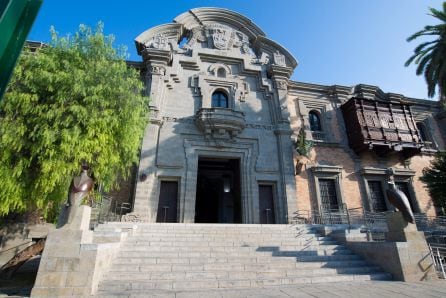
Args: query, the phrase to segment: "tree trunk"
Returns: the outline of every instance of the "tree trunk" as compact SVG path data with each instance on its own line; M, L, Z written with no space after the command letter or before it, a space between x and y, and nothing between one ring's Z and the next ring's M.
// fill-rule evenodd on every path
M41 254L45 246L46 239L40 239L39 241L26 248L17 254L10 260L0 268L0 275L8 279L11 278L14 273L27 261L33 257L37 255Z

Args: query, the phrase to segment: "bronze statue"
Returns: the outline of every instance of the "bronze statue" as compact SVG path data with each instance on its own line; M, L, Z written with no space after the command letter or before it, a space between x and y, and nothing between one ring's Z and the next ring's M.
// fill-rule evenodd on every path
M389 187L386 191L387 197L388 197L388 201L402 213L403 217L406 221L414 224L415 223L415 219L412 211L410 205L409 201L406 195L401 191L397 189L396 188L394 182L390 181L391 182L388 182Z
M83 163L81 172L79 176L74 177L70 185L69 190L67 201L62 210L57 226L61 227L72 222L78 208L81 204L86 195L90 192L94 185L94 182L92 178L88 176L88 165Z

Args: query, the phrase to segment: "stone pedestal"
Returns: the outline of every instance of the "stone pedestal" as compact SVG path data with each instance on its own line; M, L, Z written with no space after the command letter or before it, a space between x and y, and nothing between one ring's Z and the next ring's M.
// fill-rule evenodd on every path
M386 219L388 227L388 231L386 234L386 241L393 242L410 242L414 241L417 242L426 243L425 237L423 232L419 232L417 229L416 224L408 223L403 217L402 212L394 212L386 214Z
M119 243L101 244L97 244L93 243L93 231L89 231L91 208L87 206L79 206L71 222L63 227L53 231L48 234L41 260L36 280L31 295L33 297L85 296L89 296L95 293L100 279L104 270L110 264L112 259L119 249Z
M428 246L423 232L418 231L416 225L405 221L401 212L388 213L387 216L388 231L386 234L386 242L395 242L400 245L397 246L401 274L400 275L402 280L407 281L416 281L437 279L437 277L433 263L430 255Z

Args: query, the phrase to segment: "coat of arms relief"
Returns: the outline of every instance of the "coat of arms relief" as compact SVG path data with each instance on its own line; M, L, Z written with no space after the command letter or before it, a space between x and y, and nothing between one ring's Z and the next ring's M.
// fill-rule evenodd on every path
M220 50L229 50L233 48L241 48L241 52L245 54L250 54L253 52L250 48L249 38L245 34L230 27L225 25L219 24L209 24L207 25L193 28L191 31L191 36L189 41L186 46L186 48L191 48L195 47L196 43L200 43L207 42L208 47L213 48Z

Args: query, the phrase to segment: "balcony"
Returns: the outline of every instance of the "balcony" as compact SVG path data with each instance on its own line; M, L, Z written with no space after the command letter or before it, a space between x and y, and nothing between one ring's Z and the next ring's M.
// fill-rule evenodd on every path
M229 136L233 137L239 134L243 130L245 126L245 122L244 113L239 111L235 111L231 109L213 107L215 108L202 108L197 112L196 117L196 124L201 131L205 134L210 135L225 135L229 134Z
M371 150L380 156L384 156L392 152L401 152L406 159L420 153L424 144L421 139L420 134L416 127L411 111L410 106L402 103L389 102L359 98L352 98L341 106L350 146L357 154L366 151Z

